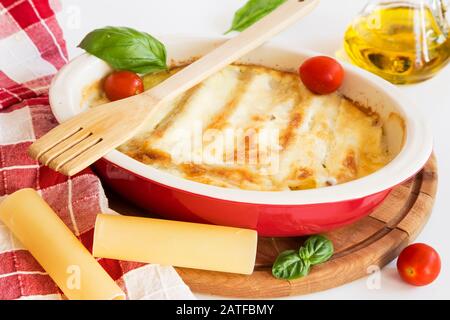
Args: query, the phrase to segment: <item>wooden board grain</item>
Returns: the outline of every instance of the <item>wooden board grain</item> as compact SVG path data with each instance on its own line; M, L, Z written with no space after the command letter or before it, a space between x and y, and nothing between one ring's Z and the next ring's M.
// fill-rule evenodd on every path
M381 268L397 257L401 250L415 239L427 222L432 210L437 186L437 167L435 158L433 154L423 169L412 178L393 189L383 203L368 216L350 225L325 234L334 242L335 254L328 262L314 267L308 276L300 279L289 281L275 279L271 274L271 265L278 254L283 250L297 248L305 239L301 237L295 238L259 238L255 270L251 276L182 268L175 268L187 285L195 292L222 296L248 298L267 298L306 294L336 287L368 275L374 265ZM111 204L114 209L120 212L128 212L132 213L122 201L113 200Z

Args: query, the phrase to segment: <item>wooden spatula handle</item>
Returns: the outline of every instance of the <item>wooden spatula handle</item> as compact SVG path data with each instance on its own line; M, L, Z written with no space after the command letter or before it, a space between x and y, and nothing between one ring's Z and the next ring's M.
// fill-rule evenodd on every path
M319 0L289 0L268 15L238 35L231 39L202 58L194 62L159 85L145 93L152 96L158 100L163 101L173 98L189 89L257 47L308 13L318 4Z

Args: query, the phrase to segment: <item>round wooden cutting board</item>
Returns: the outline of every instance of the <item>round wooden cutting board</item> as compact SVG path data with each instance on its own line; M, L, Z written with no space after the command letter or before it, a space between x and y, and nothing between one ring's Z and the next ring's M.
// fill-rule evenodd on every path
M431 213L437 186L437 167L435 158L433 154L423 169L408 181L394 188L383 203L368 216L351 225L335 230L325 235L332 240L335 248L335 253L331 259L325 263L313 267L309 275L299 279L290 281L275 279L271 273L271 265L279 253L288 249L298 249L306 237L288 238L259 238L255 270L251 276L182 268L175 268L193 292L231 297L252 298L260 298L281 297L311 293L339 286L368 275L368 268L372 266L382 267L397 257L403 248L415 239L426 223ZM111 201L111 207L122 213L124 206L116 201Z

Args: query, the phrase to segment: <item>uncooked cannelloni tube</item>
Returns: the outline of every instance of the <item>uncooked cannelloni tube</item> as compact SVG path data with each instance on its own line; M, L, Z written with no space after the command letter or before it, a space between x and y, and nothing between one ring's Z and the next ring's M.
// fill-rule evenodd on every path
M147 218L101 214L97 216L94 235L93 256L141 262L155 263L165 265L246 274L251 274L253 270L255 261L257 244L257 232L253 230L193 223L181 222Z
M34 189L22 189L10 195L0 202L0 218L4 223L31 253L64 293L68 299L124 299L125 295L119 287L50 207L39 195Z

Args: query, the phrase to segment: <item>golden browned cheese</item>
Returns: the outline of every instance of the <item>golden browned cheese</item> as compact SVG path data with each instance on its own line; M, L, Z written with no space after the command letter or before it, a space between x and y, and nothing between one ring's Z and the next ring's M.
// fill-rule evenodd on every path
M350 181L367 175L379 169L390 160L378 115L367 111L338 93L319 96L312 93L301 83L297 74L257 66L243 65L230 65L169 103L170 114L154 119L135 137L117 149L139 161L175 175L198 182L222 187L269 191L298 190L322 187ZM159 83L175 71L147 76L143 79L147 89ZM276 138L260 140L264 133ZM266 148L268 140L270 147Z

